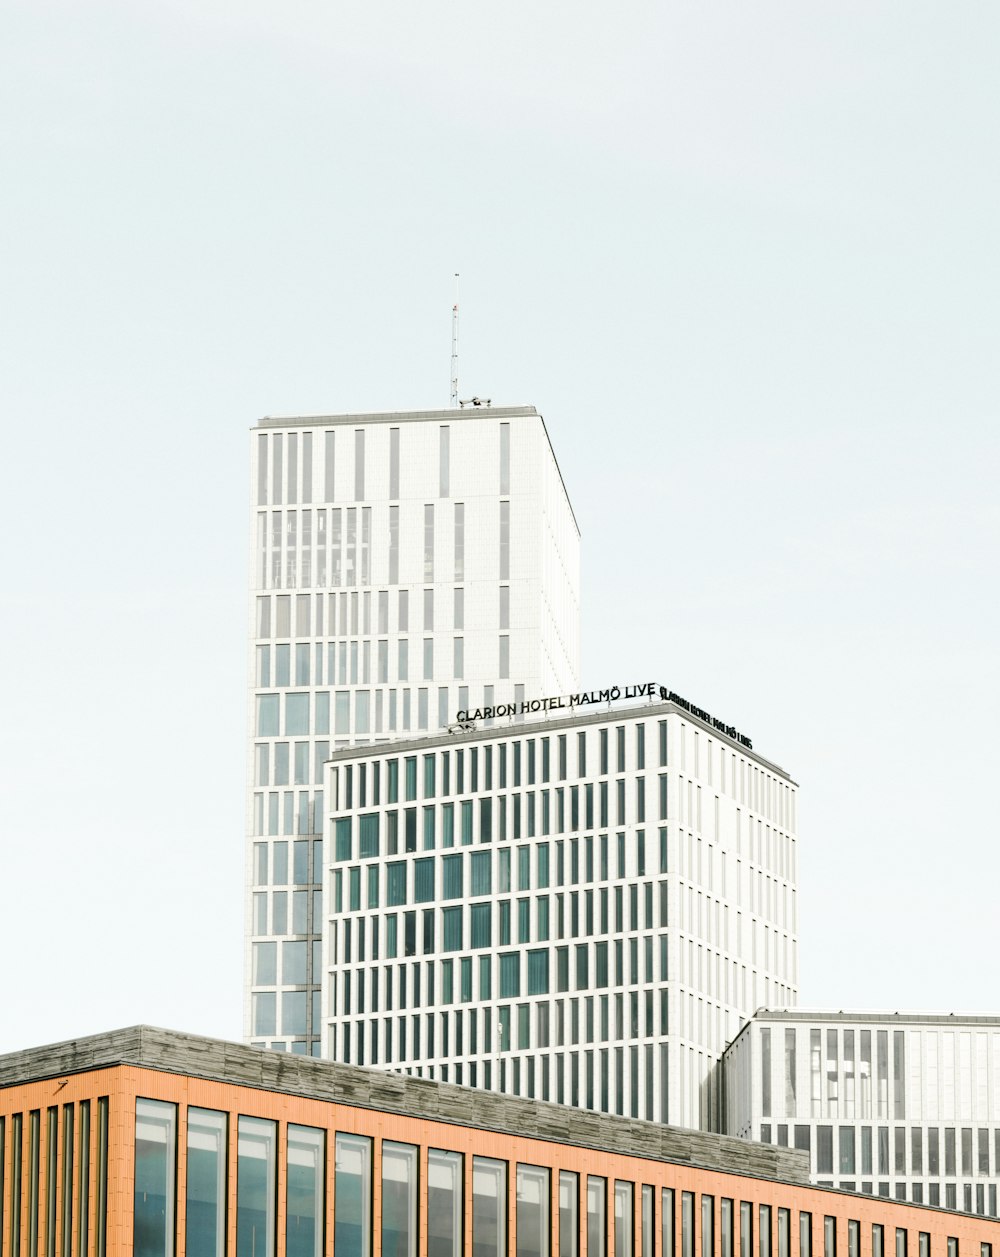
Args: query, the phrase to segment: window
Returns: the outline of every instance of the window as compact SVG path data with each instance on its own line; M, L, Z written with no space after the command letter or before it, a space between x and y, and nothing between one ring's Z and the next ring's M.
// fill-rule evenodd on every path
M790 1257L790 1217L788 1209L778 1207L777 1215L777 1241L778 1257ZM859 1257L856 1253L853 1257Z
M516 952L500 953L499 961L500 967L500 997L503 998L520 996L520 953Z
M462 933L462 917L463 909L459 907L442 909L443 927L443 950L448 951L459 951L463 948Z
M473 1157L472 1209L472 1257L507 1257L506 1228L505 1224L507 1207L507 1166L505 1162L481 1157ZM337 1257L344 1257L338 1252Z
M287 1142L286 1223L286 1257L321 1257L322 1250L325 1197L325 1131L289 1123ZM198 1248L188 1250L193 1256L203 1251L199 1243Z
M417 1147L383 1140L382 1145L382 1252L397 1257L416 1257L417 1245Z
M137 1257L168 1257L173 1251L175 1193L174 1172L176 1156L176 1105L152 1100L136 1099L135 1138L134 1251ZM37 1149L37 1135L33 1141Z
M359 821L359 858L370 858L379 856L379 813L374 813L360 815ZM349 850L347 856L338 858L350 858ZM349 828L348 830L348 847L349 845ZM337 821L338 827L341 822Z
M442 424L439 428L439 497L446 498L449 494L450 466L450 427Z
M661 1188L661 1251L662 1257L674 1257L675 1247L674 1190L669 1188Z
M463 1159L461 1154L433 1149L428 1150L427 1187L427 1220L428 1238L427 1257L462 1257L463 1175Z
M406 862L394 862L388 864L386 870L387 877L386 898L387 906L397 906L406 903Z
M491 893L491 855L489 851L471 853L471 895L482 895Z
M702 1257L713 1257L714 1253L714 1197L704 1194L701 1198L701 1251Z
M392 427L390 433L389 498L398 499L400 495L399 486L400 450L399 444L400 432L399 427ZM331 502L335 500L329 489L327 500ZM333 437L332 432L328 436Z
M277 736L279 732L278 720L279 716L279 694L263 694L257 696L257 709L256 732L258 737Z
M355 431L355 476L354 497L356 501L362 501L365 496L365 433L363 429Z
M433 582L434 578L434 504L424 504L424 555L423 578L424 582Z
M633 1203L634 1187L631 1182L616 1180L614 1187L614 1249L615 1257L633 1257L634 1229L634 1207ZM705 1257L712 1257L711 1251Z
M740 1257L753 1257L753 1206L751 1202L741 1201L740 1208Z
M734 1202L727 1198L722 1198L720 1202L720 1257L734 1257L734 1249L733 1216ZM801 1254L800 1257L808 1257L808 1254Z
M681 1257L694 1257L694 1195L690 1192L682 1192L681 1207Z
M465 524L464 503L456 503L454 509L454 579L459 582L465 580L464 554ZM458 605L456 601L456 622L455 627L461 627ZM458 595L462 591L456 591L456 600Z
M236 1257L273 1257L275 1232L276 1160L277 1126L275 1122L240 1115L238 1119L237 1198Z
M548 948L528 951L528 995L549 994L549 957Z
M337 1133L335 1144L335 1232L334 1247L338 1257L368 1257L370 1250L371 1212L371 1140L366 1137Z
M414 861L414 903L431 902L434 898L434 858L425 858Z
M227 1136L228 1125L227 1114L191 1107L187 1111L186 1244L188 1252L206 1257L224 1257L225 1247ZM134 1251L137 1257L140 1251L136 1244Z
M606 1219L606 1179L588 1175L587 1182L587 1257L605 1257Z
M517 1257L549 1257L549 1202L550 1192L549 1181L550 1173L548 1169L518 1164L516 1175L516 1215Z
M812 1214L807 1212L801 1212L799 1216L799 1246L800 1257L812 1257Z
M510 501L501 501L499 505L500 517L499 558L499 578L503 581L509 580L510 576Z
M567 1171L560 1171L559 1180L559 1257L579 1257L579 1176L575 1173Z
M460 899L463 895L463 855L458 855L443 857L443 899Z
M491 903L473 904L470 909L471 931L471 947L475 949L489 947L491 943ZM488 957L482 958L488 962Z

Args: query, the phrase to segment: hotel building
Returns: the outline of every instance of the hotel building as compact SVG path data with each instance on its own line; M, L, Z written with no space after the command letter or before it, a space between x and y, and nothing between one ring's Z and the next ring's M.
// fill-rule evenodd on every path
M804 1153L556 1106L330 1062L296 1057L144 1027L134 1028L0 1057L0 1250L8 1257L495 1257L838 1257L992 1257L1000 1227L994 1220L811 1186Z
M763 1001L794 1005L797 995L796 786L786 773L751 749L747 739L657 685L631 687L644 701L614 707L601 695L577 695L542 715L479 713L479 726L392 744L335 750L330 767L323 1003L324 1056L635 1118L718 1131L722 1121L717 1067L723 1050L753 1008Z
M579 534L542 417L528 407L262 419L253 431L251 447L251 653L249 678L246 1033L255 1043L306 1054L319 1054L321 940L328 914L323 905L323 765L334 749L441 730L459 708L479 707L577 687L579 663Z
M997 1217L1000 1172L1000 1018L945 1015L788 1011L764 1009L756 1012L724 1054L726 1129L733 1135L808 1151L812 1176L820 1184Z

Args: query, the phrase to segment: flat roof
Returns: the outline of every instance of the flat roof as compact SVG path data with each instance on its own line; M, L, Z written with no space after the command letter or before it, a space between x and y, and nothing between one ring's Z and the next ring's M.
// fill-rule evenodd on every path
M534 406L497 407L493 406L463 407L426 410L379 412L352 412L337 414L294 415L280 416L265 415L257 422L256 428L283 426L331 426L386 423L393 424L439 420L527 417L541 417Z
M117 1066L132 1066L377 1111L644 1158L703 1167L757 1178L808 1184L808 1153L749 1141L429 1080L404 1074L248 1047L241 1044L141 1025L0 1056L0 1089Z
M398 424L412 422L467 420L491 418L505 419L521 417L540 419L577 534L580 535L579 525L544 418L534 406L470 406L432 410L277 416L262 416L252 430L309 426L353 426L361 424Z
M798 784L784 769L673 701L639 701L614 706L602 705L598 711L591 704L573 707L571 715L530 714L518 721L508 718L468 730L453 725L455 732L443 731L339 748L331 753L330 761L338 762L369 758L392 753L396 745L416 750L442 747L550 731L576 728L581 725L667 714L679 715L791 784Z
M830 1021L866 1023L887 1022L906 1024L930 1024L940 1026L966 1024L973 1025L1000 1026L1000 1014L989 1014L904 1011L865 1011L802 1009L772 1009L760 1008L755 1011L748 1025L757 1020L804 1021Z

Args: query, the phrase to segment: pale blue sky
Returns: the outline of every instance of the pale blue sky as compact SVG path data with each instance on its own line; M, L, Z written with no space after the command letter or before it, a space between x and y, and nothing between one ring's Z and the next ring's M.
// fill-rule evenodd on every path
M998 608L999 11L994 3L414 4L12 0L0 49L0 320L5 562L0 743L0 952L5 958L0 1050L140 1020L236 1038L241 1031L247 429L261 414L433 407L447 403L452 272L462 271L462 389L544 412L583 531L585 684L658 679L741 729L800 782L801 998L803 1005L996 1010Z

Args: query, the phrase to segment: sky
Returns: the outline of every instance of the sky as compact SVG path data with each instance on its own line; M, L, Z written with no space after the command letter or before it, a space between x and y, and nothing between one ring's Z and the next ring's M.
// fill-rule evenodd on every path
M142 1021L236 1040L241 1036L249 429L261 415L433 408L448 404L453 273L461 272L460 391L543 412L582 529L584 686L657 680L740 729L799 783L800 1004L807 1007L1000 1011L996 969L998 643L1000 224L1000 11L995 4L864 0L478 4L232 0L8 0L0 59L0 417L4 570L0 646L0 1052Z

